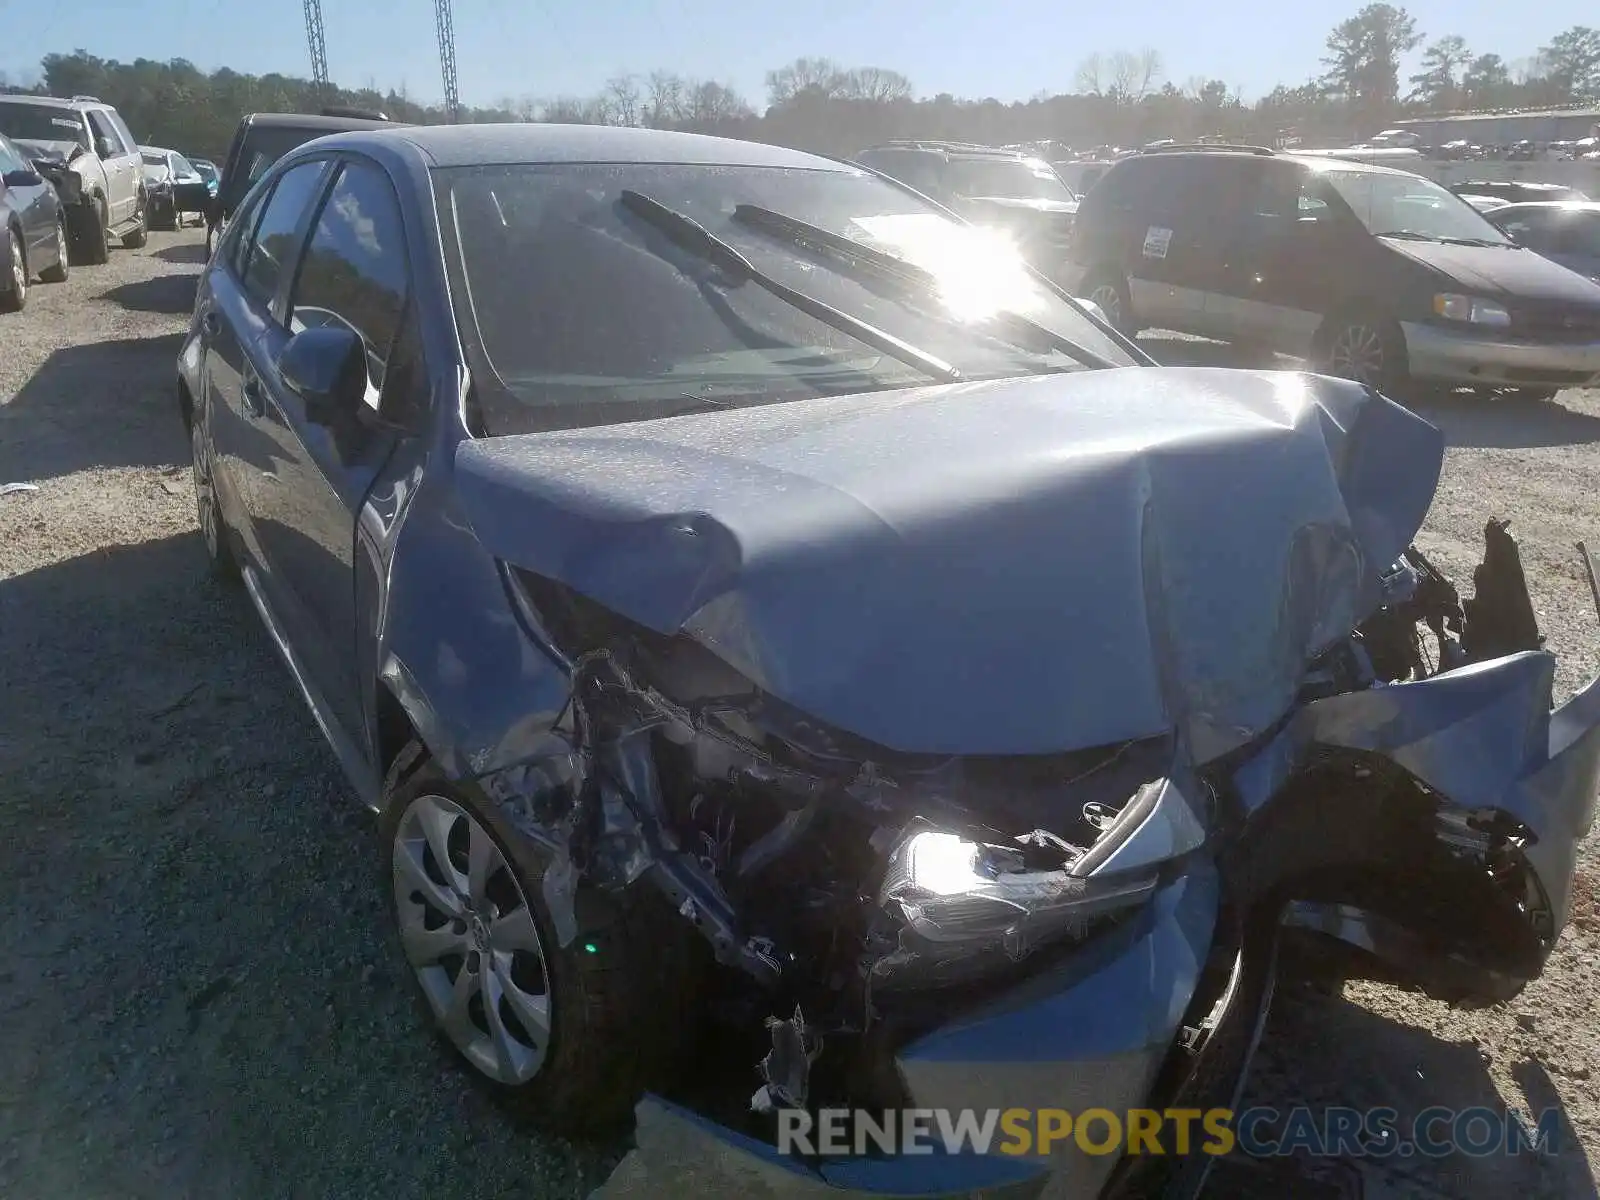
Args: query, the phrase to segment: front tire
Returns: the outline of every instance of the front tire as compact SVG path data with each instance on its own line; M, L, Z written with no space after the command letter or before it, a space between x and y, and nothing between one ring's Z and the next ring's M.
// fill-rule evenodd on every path
M58 216L56 235L57 261L54 265L41 271L40 276L41 281L53 284L66 282L69 276L69 261L71 248L66 216L64 210Z
M147 245L150 226L148 199L142 196L139 201L137 224L134 230L124 235L121 243L123 248L133 250L140 249Z
M519 1115L556 1132L580 1135L624 1124L642 1093L662 1080L689 1037L687 929L653 895L604 893L580 881L572 898L578 934L568 946L559 946L542 888L551 857L514 829L493 804L456 787L415 747L401 755L422 765L386 788L380 827L399 940L430 1020L479 1085Z
M1409 390L1411 380L1403 335L1395 321L1367 314L1343 314L1330 319L1318 336L1316 364L1320 373L1351 380L1373 388L1392 398L1399 398Z
M4 278L0 280L0 312L13 313L21 311L27 302L29 273L21 238L15 229L7 227L6 238L9 244L9 250Z

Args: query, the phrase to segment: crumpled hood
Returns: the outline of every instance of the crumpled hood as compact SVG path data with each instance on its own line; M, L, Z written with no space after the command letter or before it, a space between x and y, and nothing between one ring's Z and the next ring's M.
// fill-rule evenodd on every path
M14 139L15 143L33 157L59 160L63 162L69 162L85 151L74 141L68 140Z
M1381 239L1388 248L1441 273L1446 279L1480 294L1526 300L1563 301L1600 308L1600 285L1528 249L1471 246L1393 239Z
M1198 763L1224 753L1266 729L1291 706L1308 660L1376 606L1380 576L1412 540L1432 499L1442 462L1443 436L1419 417L1351 383L1302 374L1194 368L1126 368L818 399L612 426L464 442L455 456L457 498L477 537L493 555L564 584L639 624L696 639L773 694L817 718L898 751L1031 755L1092 747L1179 728Z

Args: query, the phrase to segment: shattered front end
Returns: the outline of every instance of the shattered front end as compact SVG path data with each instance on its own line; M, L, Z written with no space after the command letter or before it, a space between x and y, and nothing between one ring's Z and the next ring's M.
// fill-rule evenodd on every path
M637 1142L600 1197L1192 1196L1214 1161L1199 1153L1094 1154L1073 1137L1021 1145L981 1135L985 1113L1234 1107L1288 947L1309 941L1347 973L1395 979L1461 1004L1504 1000L1540 972L1569 913L1578 842L1590 826L1600 765L1600 680L1553 711L1554 659L1543 647L1513 538L1495 521L1466 601L1414 545L1443 461L1437 430L1371 392L1330 379L1269 373L1147 369L821 401L468 444L455 461L466 519L498 559L521 628L566 678L566 707L515 756L477 756L476 782L550 859L543 894L563 944L583 889L623 892L671 912L697 955L697 1009L716 1031L715 1050L639 1105ZM874 1114L879 1123L828 1137L836 1112Z

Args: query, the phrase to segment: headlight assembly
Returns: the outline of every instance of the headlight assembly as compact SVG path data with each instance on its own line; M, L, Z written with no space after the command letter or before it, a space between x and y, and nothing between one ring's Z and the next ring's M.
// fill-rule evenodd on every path
M980 843L921 824L909 831L890 855L877 901L896 944L870 966L875 987L914 986L957 982L1024 957L1041 946L1065 938L1082 938L1093 920L1138 906L1153 893L1159 879L1155 865L1094 876L1082 871L1090 855L1063 842L1052 851L1061 860L1058 867L1039 867L1039 850L1028 846Z
M1436 315L1447 320L1496 327L1507 327L1511 322L1510 314L1503 304L1487 299L1459 294L1438 294L1433 297L1433 308Z

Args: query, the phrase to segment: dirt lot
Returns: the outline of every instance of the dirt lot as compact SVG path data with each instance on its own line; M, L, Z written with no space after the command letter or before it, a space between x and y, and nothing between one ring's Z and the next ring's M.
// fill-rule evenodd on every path
M0 319L0 482L35 481L41 490L0 497L0 912L0 1197L582 1196L604 1176L622 1147L576 1147L510 1128L421 1031L377 887L374 838L242 595L206 581L195 530L187 450L172 395L173 362L201 260L200 234L187 230L33 292L26 314ZM1505 1009L1463 1014L1377 986L1349 985L1343 1000L1288 997L1277 1008L1249 1099L1418 1109L1433 1104L1562 1108L1566 1123L1558 1156L1367 1163L1368 1196L1590 1197L1600 1139L1600 1039L1593 1013L1600 917L1590 891L1541 981ZM1600 537L1600 393L1566 392L1558 404L1533 406L1461 401L1431 411L1453 446L1423 547L1460 580L1475 561L1485 516L1513 515L1565 692L1600 667L1600 632L1571 543ZM1157 354L1200 361L1221 352L1209 344L1154 338Z

